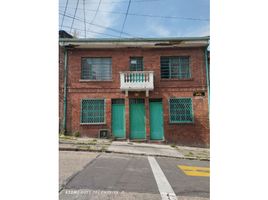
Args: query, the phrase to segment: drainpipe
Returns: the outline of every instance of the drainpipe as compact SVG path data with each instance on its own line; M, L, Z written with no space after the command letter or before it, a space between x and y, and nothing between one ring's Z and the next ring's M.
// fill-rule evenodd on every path
M205 57L206 72L206 77L208 96L208 111L210 114L210 88L209 75L208 62L207 47L206 47L204 51Z
M63 121L63 129L65 134L66 130L66 126L67 110L67 70L68 62L67 64L68 58L68 51L66 47L64 47L64 106Z

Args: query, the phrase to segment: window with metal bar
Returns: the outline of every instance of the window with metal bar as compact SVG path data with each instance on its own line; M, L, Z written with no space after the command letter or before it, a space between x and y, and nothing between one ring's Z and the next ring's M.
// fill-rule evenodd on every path
M112 104L124 104L125 102L125 100L123 99L112 99Z
M144 99L134 98L133 99L129 99L129 103L132 104L144 104L145 102L145 100Z
M192 99L190 98L174 98L169 100L170 122L171 123L189 123L193 122L193 112Z
M81 123L92 124L101 124L105 123L105 103L104 99L83 99L81 103Z
M161 57L161 78L164 79L186 79L191 78L190 67L189 61L189 57L183 56L180 56L176 57Z
M81 64L82 63L81 75L81 79L84 80L111 80L112 78L112 63L111 58L82 58Z
M143 58L141 57L131 57L130 60L130 71L143 71Z
M149 102L162 102L162 99L149 99Z

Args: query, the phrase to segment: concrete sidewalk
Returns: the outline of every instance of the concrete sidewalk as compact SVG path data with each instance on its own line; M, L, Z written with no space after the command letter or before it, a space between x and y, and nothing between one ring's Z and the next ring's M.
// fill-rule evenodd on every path
M158 156L168 157L179 158L184 158L184 155L179 152L174 148L168 145L155 144L141 143L130 142L120 141L114 141L108 148L106 152L118 153L127 154L143 155Z
M59 138L59 150L62 151L78 151L97 152L105 152L110 144L111 144L111 140L107 139L89 138L81 138L69 136L64 136Z
M202 148L182 146L163 144L141 143L137 142L117 141L112 141L108 139L86 138L64 137L60 137L59 142L59 151L79 151L96 152L117 153L126 154L143 155L158 156L165 157L180 158L196 160L203 160L208 161L210 160L209 155L210 153L208 148Z

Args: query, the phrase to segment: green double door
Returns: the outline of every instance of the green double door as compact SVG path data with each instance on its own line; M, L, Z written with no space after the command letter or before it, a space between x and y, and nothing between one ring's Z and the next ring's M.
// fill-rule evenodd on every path
M144 99L130 99L130 139L146 139L145 118L145 108Z
M162 102L161 100L153 99L149 101L150 115L150 139L153 140L163 140L164 133L163 122L163 111Z
M130 99L129 102L130 138L131 139L146 139L146 125L145 104L144 99ZM163 116L163 112L162 101L157 99L150 99L149 103L150 121L150 140L162 140L164 139ZM117 138L126 138L125 115L125 104L124 99L112 99L112 131L113 135Z
M125 134L126 130L125 125L125 108L124 99L112 99L112 132L115 138L125 138Z

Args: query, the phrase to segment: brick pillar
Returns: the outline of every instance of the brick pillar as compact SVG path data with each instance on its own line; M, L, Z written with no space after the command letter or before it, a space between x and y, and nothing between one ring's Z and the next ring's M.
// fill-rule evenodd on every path
M150 139L150 121L149 117L150 119L149 106L149 99L147 96L145 99L145 109L146 121L145 126L146 124L146 140L149 141Z
M163 111L163 117L164 133L164 138L166 142L169 141L170 143L171 134L173 133L169 132L168 128L169 126L169 109L168 98L165 96L164 95L162 99Z
M111 99L108 99L107 97L106 102L106 123L107 127L110 131L110 134L112 130L111 129L111 125L112 127L111 122Z
M74 130L72 130L72 122L73 122L72 118L73 120L72 116L73 104L72 106L71 96L69 92L66 94L68 94L67 99L67 104L66 108L67 106L66 113L67 111L66 122L66 127L67 131L66 129L68 135L71 135ZM79 120L79 124L80 122L80 118L78 118ZM80 111L81 109L79 105Z
M126 139L130 139L130 130L129 126L130 128L129 121L129 98L125 97L125 121L126 125L125 123L126 129Z

